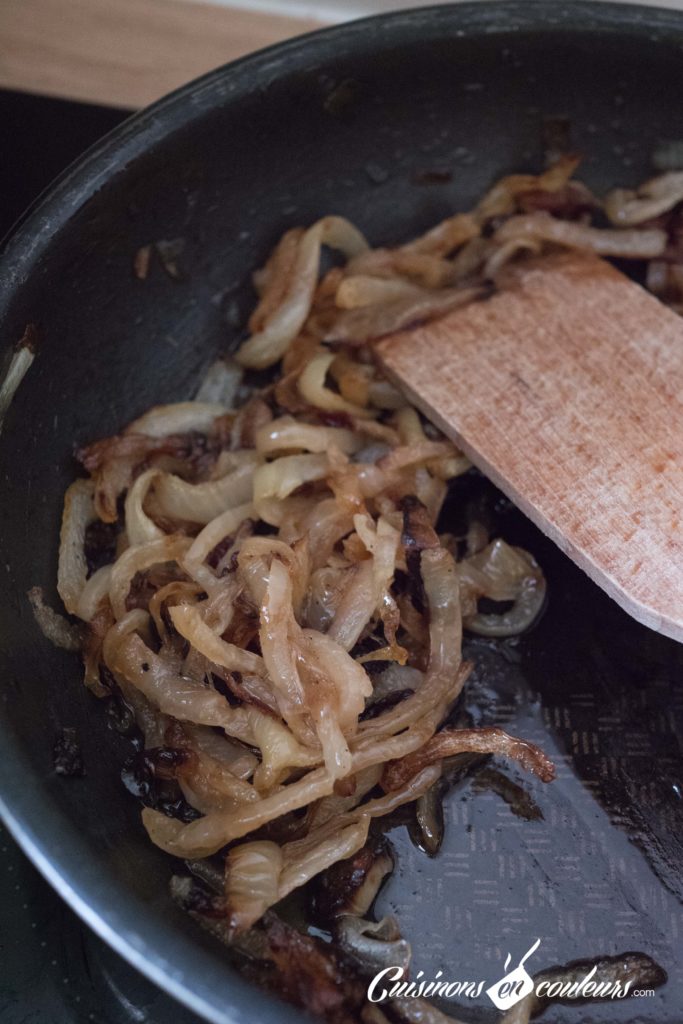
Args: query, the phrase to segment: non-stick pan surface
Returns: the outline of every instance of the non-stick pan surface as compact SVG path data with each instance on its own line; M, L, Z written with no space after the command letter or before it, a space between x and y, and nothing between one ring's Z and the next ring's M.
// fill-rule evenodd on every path
M129 751L81 683L77 659L53 649L37 630L25 594L40 583L53 601L61 495L75 472L72 445L113 432L152 403L186 398L214 354L236 343L253 299L248 278L283 230L331 211L351 218L374 243L395 242L470 204L495 177L508 170L540 168L543 115L570 117L575 147L586 155L582 175L593 188L635 182L649 174L651 153L662 141L683 139L683 16L635 6L542 2L464 4L372 19L287 43L210 74L127 122L63 176L17 228L3 249L0 318L6 355L30 322L39 328L38 354L5 419L0 438L0 649L2 770L0 781L5 816L18 839L47 877L97 931L162 986L214 1022L295 1021L301 1016L247 985L226 966L224 952L173 907L166 893L172 861L150 845L139 823L139 809L120 783L118 767ZM681 961L681 660L680 648L633 624L517 514L489 500L506 534L525 540L548 571L551 602L541 626L517 644L469 644L477 668L468 703L476 720L498 722L548 748L560 765L560 780L542 791L530 786L544 819L521 821L498 794L467 780L448 797L446 848L432 861L412 849L401 826L391 832L400 866L381 898L381 909L396 909L413 944L415 969L459 979L499 978L508 950L516 958L541 936L530 970L577 958L641 948L669 971L669 982L655 998L551 1009L552 1020L678 1022L683 1018ZM157 269L144 283L132 275L132 259L140 245L183 238L179 281ZM81 779L60 779L52 770L55 733L66 724L79 730L87 772ZM486 996L460 1012L469 1019L492 1019Z

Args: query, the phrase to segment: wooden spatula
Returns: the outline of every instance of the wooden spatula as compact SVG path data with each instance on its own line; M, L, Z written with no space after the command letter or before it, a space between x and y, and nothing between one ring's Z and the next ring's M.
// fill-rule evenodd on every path
M422 410L550 537L636 620L683 642L683 319L607 263L591 255L566 254L520 264L509 270L499 292L428 325L381 340L376 349L386 371Z

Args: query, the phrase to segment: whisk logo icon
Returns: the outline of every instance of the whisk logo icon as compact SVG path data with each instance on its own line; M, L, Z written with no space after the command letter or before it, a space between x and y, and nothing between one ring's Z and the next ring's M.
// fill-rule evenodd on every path
M525 962L538 948L541 941L539 937L520 960L517 967L487 989L486 993L498 1009L503 1010L509 1009L534 990L533 980L524 967ZM505 963L504 970L508 972L512 956L508 953Z

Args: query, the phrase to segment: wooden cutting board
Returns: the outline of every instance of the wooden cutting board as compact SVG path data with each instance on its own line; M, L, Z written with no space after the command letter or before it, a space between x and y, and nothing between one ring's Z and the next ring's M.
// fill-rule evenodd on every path
M683 641L683 319L607 263L589 254L563 254L510 267L496 294L424 326L383 339L375 347L386 372L439 428L599 585L640 623Z

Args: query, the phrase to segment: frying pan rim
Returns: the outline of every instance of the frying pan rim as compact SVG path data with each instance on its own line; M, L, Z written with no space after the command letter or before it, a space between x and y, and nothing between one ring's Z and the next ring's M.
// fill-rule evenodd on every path
M482 37L486 24L500 34L510 32L514 19L522 18L527 32L550 35L556 30L582 32L604 28L616 34L647 33L673 28L683 36L683 12L624 3L597 3L592 0L495 0L485 3L467 1L386 13L329 27L281 42L211 71L129 117L72 163L31 205L0 244L0 322L52 239L99 189L152 147L216 106L221 84L231 82L231 94L221 102L235 102L258 86L260 75L277 76L279 67L300 71L334 57L342 62L345 49L358 50L389 41L402 39L408 31L424 33L435 25L464 30L474 41ZM104 898L121 890L114 878L91 869L87 885L74 869L74 853L86 848L70 818L50 801L46 788L27 797L23 764L27 762L8 722L0 714L0 740L5 751L5 770L0 781L0 817L33 864L87 925L135 968L194 1012L217 1024L236 1024L253 1020L299 1022L302 1016L232 972L228 975L188 937L170 932L160 919L139 913L145 905L130 892L114 914ZM197 985L183 977L173 959L159 952L158 937L164 950L171 946L177 961L183 954L200 964L209 983ZM228 977L231 1005L220 1006L220 978ZM3 348L9 348L15 339L6 338Z

